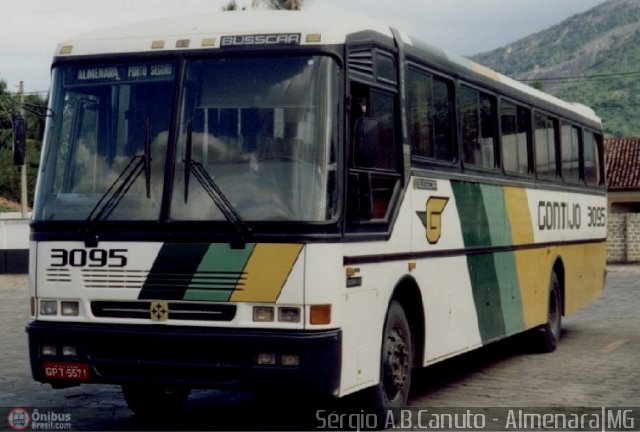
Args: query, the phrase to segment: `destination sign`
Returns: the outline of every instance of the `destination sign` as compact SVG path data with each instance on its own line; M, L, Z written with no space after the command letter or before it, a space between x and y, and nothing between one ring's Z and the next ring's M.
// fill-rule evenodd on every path
M264 34L246 35L222 36L220 44L221 48L251 46L282 45L299 45L301 42L301 33L287 33L285 34Z
M105 83L124 83L142 81L162 81L174 79L175 73L175 68L173 64L167 63L149 64L119 65L112 65L106 66L96 65L85 67L71 67L65 78L65 84L70 85Z

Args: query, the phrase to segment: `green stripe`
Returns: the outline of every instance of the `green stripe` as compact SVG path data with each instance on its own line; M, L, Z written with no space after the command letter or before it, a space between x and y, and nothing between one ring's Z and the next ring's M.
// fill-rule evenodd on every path
M171 300L182 300L186 290L191 281L192 277L203 257L209 248L209 244L176 244L166 243L162 247L142 288L139 295L139 299Z
M500 291L503 318L506 334L511 335L525 329L524 321L522 303L517 274L515 258L514 252L494 253L494 260Z
M256 244L249 244L243 249L233 249L227 244L212 244L203 258L184 296L184 300L201 301L215 301L224 302L228 301L237 285L242 283L241 277L246 264L254 249Z
M500 296L500 301L506 334L513 334L524 329L523 313L514 253L494 253L494 262ZM511 229L506 209L503 187L491 185L480 185L481 189L492 243L493 246L507 246L512 245Z
M470 277L480 333L483 343L499 338L505 334L505 324L502 308L502 297L493 253L486 254L467 255L467 263ZM501 221L492 220L489 224L489 217L495 217L493 208L487 213L486 208L495 205L499 205L499 194L490 189L486 189L486 195L489 200L485 205L483 189L479 184L453 181L451 183L461 224L463 238L466 248L472 247L493 246L492 233L498 240L502 235L499 226L500 222L505 224L506 220Z

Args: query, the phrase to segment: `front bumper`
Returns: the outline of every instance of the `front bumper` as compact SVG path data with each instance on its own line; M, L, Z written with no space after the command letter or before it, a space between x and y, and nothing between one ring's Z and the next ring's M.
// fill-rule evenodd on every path
M157 326L88 324L35 321L27 326L32 374L35 380L61 387L77 383L49 379L44 375L44 361L86 363L90 368L90 382L115 384L134 383L149 383L186 386L194 388L220 388L257 389L272 385L279 389L291 389L317 394L336 395L339 387L341 362L341 330L306 331L263 330ZM258 353L273 353L278 360L283 355L299 355L299 366L271 365L257 365ZM78 354L73 357L43 356L40 349L44 345L56 346L59 355L63 346L74 346Z

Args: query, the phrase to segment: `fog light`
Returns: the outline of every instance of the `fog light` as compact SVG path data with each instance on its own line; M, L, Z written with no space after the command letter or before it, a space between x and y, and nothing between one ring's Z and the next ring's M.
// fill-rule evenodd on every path
M62 301L61 304L61 314L64 316L79 316L79 302L73 301Z
M287 322L296 323L300 322L300 308L294 307L279 307L278 310L278 321L283 322Z
M40 314L43 315L57 315L57 301L44 300L40 300Z
M43 345L41 348L41 354L44 356L53 356L57 355L57 350L55 346L51 345Z
M297 355L282 355L281 358L281 364L284 366L299 366L299 356Z
M325 305L314 305L310 306L310 324L315 325L323 325L330 324L331 320L331 307L330 303Z
M257 363L260 365L275 365L276 363L276 355L271 353L259 353L257 359Z
M77 356L77 350L75 346L63 346L62 351L62 355L65 356L69 356L73 357Z
M253 322L274 322L274 307L258 306L253 307Z

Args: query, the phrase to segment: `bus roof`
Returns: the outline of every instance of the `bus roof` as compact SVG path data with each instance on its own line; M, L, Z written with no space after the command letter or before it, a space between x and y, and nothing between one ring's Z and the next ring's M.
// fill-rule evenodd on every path
M56 55L64 56L89 55L194 49L209 49L221 47L223 36L260 35L287 35L300 34L300 45L338 44L344 43L348 34L368 30L379 32L391 38L392 34L389 27L362 16L351 16L347 19L336 19L335 15L294 11L228 11L190 16L175 17L129 24L99 30L72 38L58 45Z
M345 43L350 34L373 31L393 39L393 32L389 26L363 16L353 15L339 17L329 13L297 11L264 11L232 11L168 18L122 25L92 32L69 39L58 45L55 55L61 57L172 51L222 48L227 42L233 46L244 45L263 45L293 42L300 45L325 45ZM533 88L460 56L445 51L400 32L404 43L415 47L440 62L446 62L451 67L491 80L518 93L530 96L573 112L601 125L601 120L591 108L580 104L570 103Z

